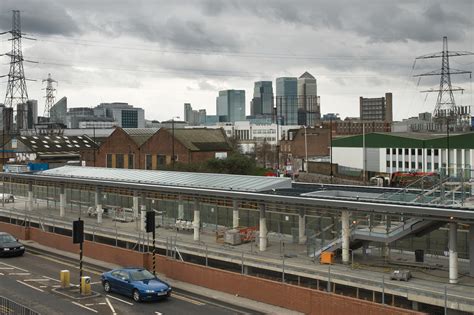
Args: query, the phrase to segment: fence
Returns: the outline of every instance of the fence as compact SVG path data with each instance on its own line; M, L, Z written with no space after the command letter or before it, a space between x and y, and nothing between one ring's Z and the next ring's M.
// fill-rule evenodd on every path
M23 305L13 301L5 297L1 296L0 297L0 314L5 314L26 315L38 315L41 314Z

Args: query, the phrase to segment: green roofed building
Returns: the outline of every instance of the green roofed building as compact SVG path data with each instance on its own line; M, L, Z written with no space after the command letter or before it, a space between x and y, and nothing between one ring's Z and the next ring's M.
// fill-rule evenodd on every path
M337 138L332 140L332 151L333 163L343 166L361 169L365 169L369 172L384 173L392 173L398 171L435 171L448 165L454 172L463 168L471 168L474 162L474 132L454 134L449 135L440 133L373 133Z

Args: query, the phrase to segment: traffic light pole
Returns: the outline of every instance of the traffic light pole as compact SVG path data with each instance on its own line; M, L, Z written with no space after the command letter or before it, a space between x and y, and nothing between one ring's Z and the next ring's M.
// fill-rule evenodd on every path
M79 293L82 293L82 288L81 283L83 275L83 242L80 242L80 251L79 256L80 254L79 271Z
M155 230L154 228L152 232L153 246L152 262L153 268L153 275L156 276L156 260L155 255L156 251L155 240Z

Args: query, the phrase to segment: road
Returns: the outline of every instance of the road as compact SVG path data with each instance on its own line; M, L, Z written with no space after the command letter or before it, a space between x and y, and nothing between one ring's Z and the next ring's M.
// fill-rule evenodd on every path
M115 294L104 294L100 280L101 270L85 265L83 275L91 277L92 289L99 296L82 299L76 299L60 294L56 291L59 286L59 270L67 269L71 271L71 284L78 284L78 262L76 262L42 253L29 250L23 257L5 258L0 258L0 295L22 304L42 314L83 314L87 315L96 314L151 314L155 315L168 314L261 314L255 311L232 305L210 298L175 289L172 295L169 299L156 302L136 303L131 298Z

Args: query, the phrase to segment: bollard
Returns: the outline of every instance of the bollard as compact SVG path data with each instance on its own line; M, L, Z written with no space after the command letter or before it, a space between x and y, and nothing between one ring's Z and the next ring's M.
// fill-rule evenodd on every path
M69 270L61 270L60 272L60 276L61 288L68 288L70 285L70 274Z
M82 295L90 295L91 293L91 278L88 276L83 276L81 279L81 291L80 291Z

